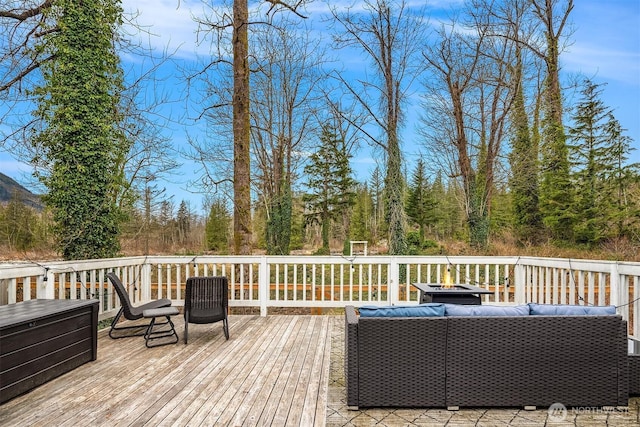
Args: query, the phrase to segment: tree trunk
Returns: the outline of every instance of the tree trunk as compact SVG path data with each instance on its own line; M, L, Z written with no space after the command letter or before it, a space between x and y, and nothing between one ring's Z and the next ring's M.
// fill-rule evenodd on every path
M234 165L234 250L236 254L250 254L252 246L250 174L250 125L248 43L248 0L234 0L233 65L234 82L233 99Z

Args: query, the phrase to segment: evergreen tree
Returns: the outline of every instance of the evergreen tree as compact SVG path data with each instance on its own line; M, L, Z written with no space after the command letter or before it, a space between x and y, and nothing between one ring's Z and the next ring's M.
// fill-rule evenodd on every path
M582 97L576 107L573 117L574 126L569 129L571 155L576 192L573 208L573 214L575 219L574 232L576 240L580 243L593 244L613 235L616 230L615 224L620 224L620 213L624 211L619 195L625 184L618 179L625 175L624 161L628 152L628 143L622 134L620 126L613 116L611 109L607 107L601 99L602 85L593 83L590 79L585 79L581 93Z
M173 218L173 212L174 208L172 202L165 200L161 202L159 215L158 218L158 223L160 230L160 239L163 246L167 247L173 244L174 226L175 222Z
M447 226L445 223L446 214L447 210L445 204L446 191L442 176L440 169L437 173L433 183L431 187L431 191L434 202L434 231L437 239L441 239L449 235Z
M351 237L355 240L373 242L373 227L375 223L374 218L374 201L368 188L367 183L358 185L356 191L355 204L353 208L353 215L351 223Z
M122 216L114 197L120 182L121 163L129 148L119 127L119 95L122 89L122 74L114 45L122 11L118 0L58 0L45 12L55 27L42 29L44 43L40 48L55 59L40 64L44 83L33 92L38 105L36 115L46 123L33 140L35 145L42 148L43 158L35 158L34 162L49 165L49 175L40 177L49 190L44 200L52 208L59 247L65 259L107 258L115 256L119 251L119 230Z
M218 253L225 254L229 252L229 236L232 219L223 201L218 199L212 203L205 227L205 246L207 250L214 251Z
M305 235L304 230L304 203L300 194L295 194L292 198L291 223L291 228L289 247L292 250L303 248Z
M611 205L614 236L619 238L624 236L637 238L640 225L640 201L631 196L629 189L640 182L640 163L628 163L630 153L635 149L630 146L633 140L624 134L624 130L611 112L607 121L606 131L611 141L611 150L610 154L613 164L607 180L611 187L612 207Z
M548 117L544 117L543 124L541 154L542 158L540 172L540 193L539 206L543 222L549 230L552 237L558 240L571 241L573 237L573 192L570 176L570 169L568 149L564 129L561 124Z
M409 219L419 226L419 236L421 246L425 239L425 230L427 226L432 225L435 221L434 210L435 204L428 181L425 174L425 166L422 158L419 158L412 176L408 191L408 198L406 206L407 215Z
M373 213L372 236L372 240L377 242L379 238L387 233L388 229L387 225L384 220L385 215L384 198L383 200L384 189L382 173L377 165L372 173L369 187L372 199L373 199Z
M606 151L607 137L604 132L604 120L610 111L599 98L602 91L600 87L589 80L585 80L581 99L576 107L574 117L574 126L569 128L568 134L572 142L569 146L571 152L572 164L574 171L573 175L576 186L576 194L573 207L575 239L580 243L594 244L601 239L606 228L607 219L601 215L606 215L603 203L603 177L604 169L608 166L601 162Z
M188 235L190 230L191 222L191 214L187 205L185 201L183 200L180 205L177 212L177 216L176 220L177 224L178 239L180 244L183 245L186 243Z
M468 230L463 219L463 211L460 205L459 197L461 190L456 184L456 180L450 180L444 181L441 172L438 172L431 187L433 198L435 202L434 213L434 218L435 222L434 229L437 238L442 239L449 239L454 238L466 240L468 237Z
M331 222L342 217L343 211L354 205L354 189L355 183L349 163L349 155L334 129L324 126L320 138L320 148L310 156L310 163L303 169L308 178L307 186L311 192L302 197L306 204L306 216L307 223L318 222L322 230L322 249L324 253L329 253L329 239Z
M513 233L513 209L512 194L505 188L501 186L497 186L492 197L491 214L491 227L495 234L510 235Z

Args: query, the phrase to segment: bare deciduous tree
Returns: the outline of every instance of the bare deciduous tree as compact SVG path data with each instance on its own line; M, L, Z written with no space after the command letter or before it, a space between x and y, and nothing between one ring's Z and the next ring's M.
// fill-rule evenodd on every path
M305 158L318 127L314 117L322 97L320 86L324 76L322 69L323 53L319 40L311 41L309 30L285 18L275 26L264 26L253 34L256 63L251 86L253 94L252 125L252 146L254 151L256 188L266 213L267 221L266 234L267 252L271 254L288 254L291 229L292 207L292 190L302 162Z
M424 123L435 132L427 134L431 150L444 151L449 162L449 175L454 178L459 178L462 191L462 200L470 235L470 243L474 246L485 246L488 240L491 199L495 185L496 171L504 140L508 116L515 93L511 74L515 43L507 39L491 36L492 18L485 11L474 10L470 24L461 32L455 24L448 30L443 26L438 33L439 40L426 50L425 57L429 63L433 79L429 82L432 95L426 104L432 109L431 120ZM441 116L440 120L435 118L434 111Z
M334 7L331 12L339 27L334 36L337 46L345 48L354 48L364 53L372 65L372 73L361 80L354 81L343 72L335 74L351 97L355 99L368 118L368 124L357 126L371 144L383 150L386 157L386 167L385 186L387 219L389 226L389 254L403 254L406 249L406 241L405 237L406 221L404 209L402 163L399 133L402 123L403 111L412 83L422 69L423 62L419 54L423 44L423 10L412 10L405 1L367 0L362 4L362 10L348 10L343 12ZM371 130L371 125L380 130L381 136L376 136Z
M253 236L251 222L251 178L250 143L251 127L250 102L249 25L258 23L269 24L272 17L279 11L289 11L303 18L299 11L305 4L305 0L290 2L278 0L264 0L263 4L267 6L266 21L250 21L248 0L234 0L231 14L221 11L219 5L210 5L214 16L198 18L198 22L216 35L214 46L218 56L204 66L203 73L217 64L226 63L232 65L233 90L231 98L233 141L233 184L234 214L234 250L236 254L251 254ZM232 60L225 56L224 49L220 47L231 30L231 44ZM212 108L208 105L205 109Z

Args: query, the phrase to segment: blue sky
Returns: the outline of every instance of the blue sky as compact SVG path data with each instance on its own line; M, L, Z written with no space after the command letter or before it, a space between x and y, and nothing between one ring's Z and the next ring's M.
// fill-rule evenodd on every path
M575 0L575 7L571 14L574 32L571 38L572 43L561 56L562 72L565 76L580 73L598 83L606 82L602 96L604 103L614 109L614 114L632 139L635 150L633 160L640 161L640 0ZM187 0L123 0L125 11L140 11L139 22L148 27L153 35L148 37L150 43L161 52L168 45L168 51L175 51L176 59L187 62L195 58L198 53L206 53L207 47L196 43L196 26L191 16L201 14L202 6L199 1ZM161 186L166 186L168 194L175 194L174 200L177 204L183 199L188 200L192 209L199 211L201 207L201 196L192 193L187 180L196 166L185 163L179 172ZM3 148L0 152L0 171L33 189L30 166L17 162ZM353 159L353 166L360 180L365 180L375 165L371 152L363 147ZM185 126L176 126L166 131L176 147L184 144L187 138ZM435 12L447 9L461 2L454 0L433 0L427 3ZM306 10L311 19L326 10L326 4L316 1ZM405 143L403 149L409 154L418 152L421 148ZM415 126L408 122L404 135L411 135ZM166 85L176 85L177 79L172 79ZM170 108L179 109L184 104L175 104ZM410 136L404 139L410 142ZM339 2L332 1L333 6Z

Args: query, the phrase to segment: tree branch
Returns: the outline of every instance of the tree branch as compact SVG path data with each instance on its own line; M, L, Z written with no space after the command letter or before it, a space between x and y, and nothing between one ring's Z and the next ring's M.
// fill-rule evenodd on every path
M52 55L40 61L35 61L29 66L25 68L12 79L6 83L0 86L0 92L4 91L11 87L14 84L20 81L30 73L40 67L41 63L47 62L53 59L55 55Z
M292 6L287 3L280 0L264 0L271 5L269 9L266 14L268 15L274 10L279 7L286 9L303 19L308 18L297 11L298 7L300 7L304 0L299 0L296 4Z
M44 9L49 8L52 4L54 0L46 0L41 4L33 8L25 10L21 13L16 13L12 11L6 10L0 10L0 18L9 18L14 19L19 21L23 21L41 14Z

